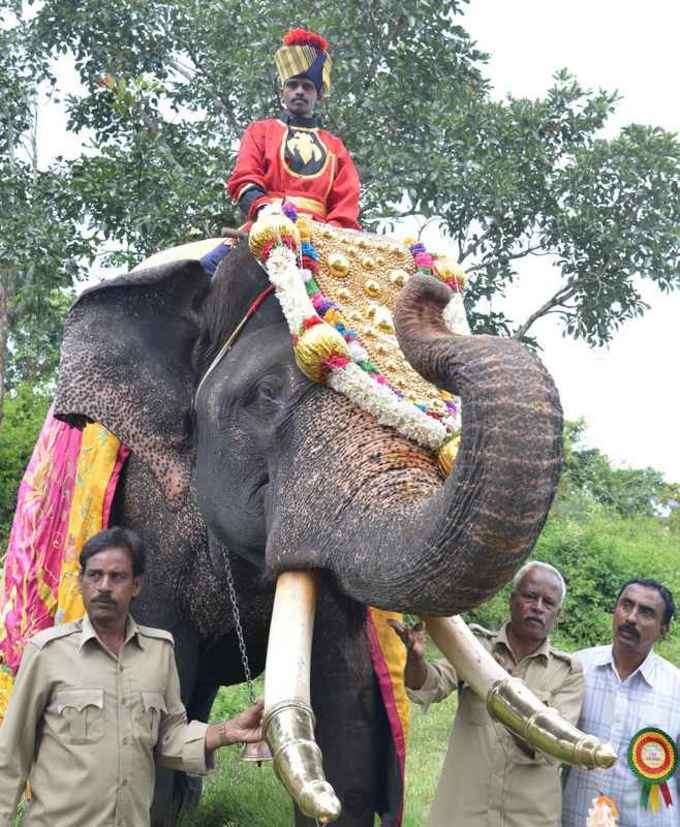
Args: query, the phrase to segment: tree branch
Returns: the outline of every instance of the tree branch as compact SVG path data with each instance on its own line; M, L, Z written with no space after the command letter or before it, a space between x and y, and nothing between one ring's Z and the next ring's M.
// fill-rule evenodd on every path
M8 345L10 322L10 307L15 291L15 269L12 265L0 267L0 423L2 422L8 355Z
M196 70L186 66L181 63L178 58L168 59L168 65L189 82L195 80Z
M544 304L528 317L526 321L516 330L512 337L513 338L521 341L534 322L553 308L561 304L576 293L577 286L575 282L570 279L565 286L561 288L549 299Z
M202 76L214 94L216 99L222 107L222 111L233 130L238 134L241 130L233 111L233 107L230 101L222 95L212 77L207 73L195 52L187 45L186 50L195 68L195 74L193 78L187 78L194 81L196 75ZM180 68L176 67L178 72L182 74Z
M492 221L488 229L475 241L470 244L463 252L459 254L459 263L462 263L467 257L475 252L483 241L487 239L493 230L498 227L494 219Z
M513 254L506 255L507 260L513 260L533 253L541 248L541 245L535 245L535 246L526 248L526 249ZM485 267L490 262L482 262L469 268L466 268L466 272L471 273L479 270Z

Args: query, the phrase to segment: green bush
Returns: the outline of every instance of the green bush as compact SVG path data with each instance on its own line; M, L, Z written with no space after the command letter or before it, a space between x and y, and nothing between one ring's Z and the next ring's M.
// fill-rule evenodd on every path
M553 564L564 575L568 588L567 597L553 640L564 648L574 649L607 643L611 641L611 615L621 584L632 578L653 578L668 586L680 602L680 551L677 535L655 517L622 518L607 509L596 508L581 519L550 517L535 549L534 558ZM469 615L468 619L496 629L507 617L509 586L487 603ZM669 638L658 645L658 652L680 663L680 631L672 626Z
M18 488L51 401L47 395L33 390L30 385L24 384L19 386L15 392L5 398L3 409L3 417L0 423L0 562L4 554L15 507Z

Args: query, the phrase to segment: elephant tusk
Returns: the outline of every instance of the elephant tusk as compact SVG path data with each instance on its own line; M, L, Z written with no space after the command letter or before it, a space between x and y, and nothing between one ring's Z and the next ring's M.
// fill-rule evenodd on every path
M265 675L265 711L263 719L263 733L272 753L274 770L286 789L304 814L324 824L336 820L341 814L341 805L331 785L326 781L323 769L321 752L314 738L315 721L310 701L311 650L318 584L316 574L307 570L281 573L277 581L268 644Z
M508 729L533 746L564 763L587 768L609 768L616 762L617 756L612 747L593 736L584 733L560 716L557 711L542 703L522 680L510 676L479 643L460 616L424 618L428 632L436 645L454 667L458 676L481 698L485 699L489 713Z

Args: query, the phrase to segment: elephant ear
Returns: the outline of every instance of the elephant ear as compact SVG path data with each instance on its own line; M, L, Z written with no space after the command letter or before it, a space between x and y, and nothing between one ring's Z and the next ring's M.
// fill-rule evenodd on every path
M58 383L54 408L57 417L80 428L88 421L100 422L148 465L172 508L179 508L185 500L190 483L193 453L190 437L192 399L196 379L192 356L200 329L201 307L210 286L210 279L196 261L183 261L138 271L102 283L83 292L70 311L65 324Z

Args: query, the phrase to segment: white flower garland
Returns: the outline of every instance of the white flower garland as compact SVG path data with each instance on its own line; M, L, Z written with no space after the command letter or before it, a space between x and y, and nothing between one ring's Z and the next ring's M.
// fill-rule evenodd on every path
M459 428L459 416L438 420L428 415L414 404L400 397L388 386L379 382L357 364L368 359L368 353L360 343L355 340L348 343L348 350L353 361L329 371L326 384L375 417L380 423L394 428L405 437L430 450L437 451L444 441ZM295 253L284 245L277 245L271 252L263 267L267 271L291 332L295 336L303 335L305 320L319 317L307 292L304 282L311 277L309 271L301 269L298 265ZM455 294L445 309L447 327L454 332L470 332L464 314L461 294Z
M372 379L370 374L354 363L351 362L343 368L331 371L327 380L328 385L351 400L362 409L374 415L380 424L391 426L404 436L435 452L448 436L444 425L430 417L413 404L395 395L391 388Z

